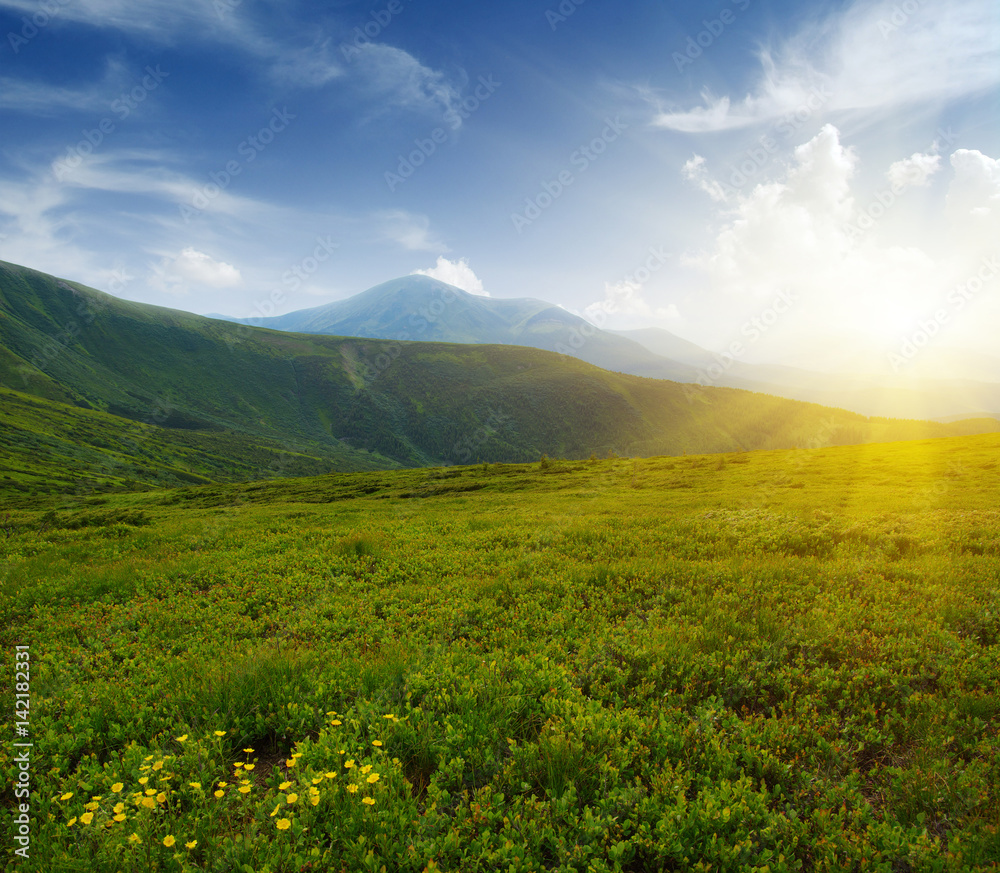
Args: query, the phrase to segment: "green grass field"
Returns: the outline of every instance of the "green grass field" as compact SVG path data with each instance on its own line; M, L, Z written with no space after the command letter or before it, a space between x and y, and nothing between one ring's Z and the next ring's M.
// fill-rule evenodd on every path
M6 861L21 871L318 871L987 870L1000 862L1000 436L994 434L909 443L636 460L618 459L360 473L72 498L55 494L0 514L4 700L14 700L14 646L30 645L31 858ZM5 804L3 846L15 846L12 742L0 744ZM5 706L3 737L15 736L14 713Z

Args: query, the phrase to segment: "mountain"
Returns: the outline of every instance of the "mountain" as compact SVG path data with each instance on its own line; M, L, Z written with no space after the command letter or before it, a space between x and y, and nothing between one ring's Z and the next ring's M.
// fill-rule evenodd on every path
M706 367L716 362L716 356L711 352L666 330L659 328L645 328L641 329L608 331L614 334L633 341L659 356L687 364L696 368Z
M956 419L993 415L1000 407L1000 361L984 356L975 359L928 348L912 369L896 374L883 372L885 361L846 339L836 344L828 364L840 360L850 366L842 373L777 363L751 363L721 356L660 328L606 332L560 307L533 298L497 299L473 295L427 276L412 275L378 285L347 299L270 318L244 319L212 315L233 322L291 332L390 339L514 345L545 349L575 357L606 370L653 378L754 391L846 409L865 415L919 419ZM849 369L863 364L873 369L871 373ZM820 361L820 352L814 349L809 360Z
M0 492L25 497L49 492L82 494L101 490L296 475L328 471L500 461L535 461L542 455L576 458L598 455L646 456L827 445L977 433L1000 429L997 421L943 423L887 421L741 390L692 386L605 371L566 355L516 346L451 344L308 335L262 329L123 300L19 266L0 262Z
M552 304L532 298L496 299L472 294L428 276L416 274L389 281L344 300L269 318L228 319L242 324L300 333L406 340L515 345L568 354L608 370L677 381L694 381L696 374L691 366L668 360L625 337L597 329L586 320Z

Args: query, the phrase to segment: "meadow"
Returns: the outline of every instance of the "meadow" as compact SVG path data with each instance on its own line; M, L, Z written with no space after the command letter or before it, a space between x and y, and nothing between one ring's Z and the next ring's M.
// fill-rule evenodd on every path
M0 513L4 701L13 701L15 645L30 646L30 858L13 857L16 767L11 741L0 745L5 866L22 871L593 871L962 871L1000 868L1000 435L991 434L891 444L642 459L613 458L373 472L72 497L54 494ZM15 735L13 710L4 706L2 736Z

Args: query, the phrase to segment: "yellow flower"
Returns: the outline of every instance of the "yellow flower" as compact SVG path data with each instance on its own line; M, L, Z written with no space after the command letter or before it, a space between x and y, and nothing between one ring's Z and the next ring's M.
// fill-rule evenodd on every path
M157 793L155 789L151 788L145 790L145 794L148 796L152 796L156 794Z
M85 825L89 825L93 818L93 812L86 812L80 816L80 822Z
M298 799L298 794L294 793L290 793L286 795L286 803L290 804L294 804Z
M244 769L247 771L251 771L256 768L255 767L256 765L252 763L249 763L244 765Z
M113 811L115 814L119 814L123 812L124 808L124 804L120 802L114 806Z
M166 800L166 795L162 792L158 794L157 793L156 798L157 802L161 804L165 802Z
M226 732L221 730L217 730L213 733L216 737L220 737L224 736Z
M353 794L358 791L358 785L351 783L347 787L348 792Z
M70 819L67 823L67 827L72 827L77 821L77 817L74 816L74 817Z
M222 798L224 795L224 791L220 789L214 792L214 796L217 798Z
M375 804L375 800L373 798L369 797L364 797L362 802L370 806Z
M382 717L385 719L393 721L396 717L392 714L386 714Z
M156 762L152 766L153 771L158 771L162 769L164 762L161 760Z
M366 765L362 767L360 771L363 775L368 773L372 770L372 765Z
M379 781L380 777L378 773L373 773L367 777L367 783L373 784Z
M339 775L335 772L327 772L324 774L327 779L334 779Z
M142 800L142 806L151 809L156 806L156 802L154 798L151 797L147 797Z
M202 788L200 787L202 787L200 782L194 781L196 782L192 782L188 783L190 787L191 787L197 790Z
M163 840L163 845L166 847L172 847L176 842L176 838L172 835L167 835Z
M283 781L279 786L279 790L283 791L290 787L291 787L292 783L289 781Z
M115 782L111 787L112 793L119 793L123 790L124 786L122 782Z
M354 759L349 759L344 762L344 769L350 769L354 767L355 763Z
M91 811L98 809L99 805L96 801L92 801L87 803L84 808Z
M60 797L60 800L64 800L63 801L71 799L74 796L73 792L67 792Z
M245 794L249 793L251 790L251 786L247 785L242 785L238 790L240 793Z
M326 714L329 716L336 716L338 712L334 711L328 711Z
M304 753L293 753L291 757L296 760L304 755L302 754Z
M287 818L280 818L276 823L276 827L280 830L286 830L290 828L291 824L290 820Z
M152 754L146 756L143 760L146 761L152 760L155 756Z
M245 765L241 762L235 762L233 766L235 767L233 768L238 770L240 769Z
M339 755L342 755L346 753L346 751L345 749L341 749L337 751Z
M217 783L217 787L226 787L228 783L225 781L220 781Z
M186 742L188 738L188 734L185 734L175 738L177 741L182 743Z
M189 850L195 848L197 844L197 840L192 840L192 841L185 843L185 847Z
M116 822L124 822L126 819L126 815L123 813L119 813L115 815L113 820Z
M281 804L279 803L275 808L270 815L270 817L275 817L280 809L281 808Z
M137 833L132 833L129 838L129 842L133 843L137 843L141 841L141 839Z
M149 781L148 777L142 776L144 777L140 777L138 781L140 785L146 785Z
M339 726L343 723L338 719L334 719L329 723L333 726Z
M323 780L322 776L315 778L312 781L312 785L316 785L320 784Z
M383 745L382 741L378 740L374 740L373 742L372 740L372 745L376 747L382 747Z
M252 748L244 748L243 751L244 753L249 754L253 753L255 750Z
M292 759L287 759L285 763L287 768L291 768L295 766L296 766L296 762L294 758L290 758Z

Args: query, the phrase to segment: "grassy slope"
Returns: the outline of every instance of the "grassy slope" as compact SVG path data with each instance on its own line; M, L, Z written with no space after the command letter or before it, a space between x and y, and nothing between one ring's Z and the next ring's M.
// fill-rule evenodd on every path
M268 474L263 466L247 471L259 443L280 444L341 469L476 461L531 461L543 454L582 458L592 454L646 455L782 447L956 434L966 429L996 430L996 421L956 425L871 421L847 412L728 389L702 389L694 394L680 384L609 373L567 356L518 347L412 343L310 336L255 329L177 311L131 303L23 268L0 265L0 386L59 402L93 409L173 432L158 436L164 452L141 462L151 469L181 468L216 480ZM33 443L36 426L22 403L17 437L7 443L6 467L46 469L24 453ZM220 455L220 462L180 463L176 450L164 448L183 430L190 442ZM58 415L67 415L67 433L79 416L35 407L51 428ZM88 450L82 444L77 459L86 465ZM145 475L126 477L142 483L151 480Z
M474 870L987 870L1000 856L1000 596L1000 436L990 435L910 443L781 452L393 471L115 495L84 505L68 500L10 514L0 524L3 644L31 643L34 859L18 869L107 871L274 869ZM140 777L163 795L146 810ZM5 785L13 781L9 747L0 756ZM232 764L256 759L246 777ZM93 821L80 819L94 795ZM125 821L112 820L121 797Z

